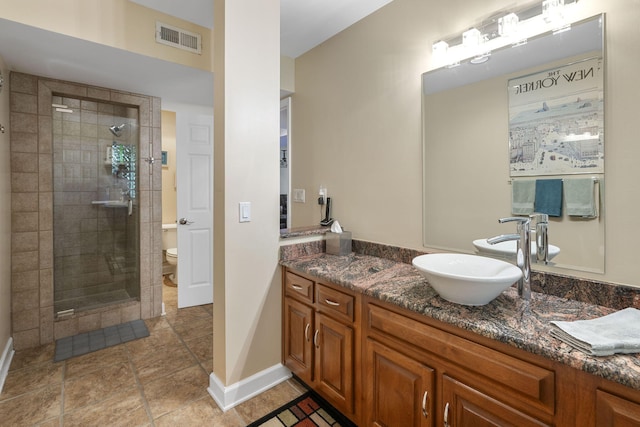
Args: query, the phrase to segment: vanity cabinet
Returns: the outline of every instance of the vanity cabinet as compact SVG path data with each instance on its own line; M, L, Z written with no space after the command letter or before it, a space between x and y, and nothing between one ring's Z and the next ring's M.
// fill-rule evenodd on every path
M365 400L363 413L370 414L367 425L394 426L423 426L444 425L448 427L467 426L538 426L553 425L555 410L555 372L548 367L538 366L492 349L439 328L411 318L399 309L372 299L366 299L364 334L366 338L367 364L364 375ZM396 397L388 389L400 388L403 397Z
M483 426L640 427L640 391L437 320L398 306L285 268L283 278L283 363L298 377L358 425L382 427L472 427Z
M283 362L293 373L327 400L342 413L355 421L356 417L356 356L359 352L356 306L356 295L339 286L318 282L310 278L285 270L284 275L283 320Z
M365 364L368 372L367 385L365 389L365 425L380 427L390 426L421 427L430 427L435 425L434 420L435 370L429 366L403 354L374 340L368 338L366 342L366 359Z

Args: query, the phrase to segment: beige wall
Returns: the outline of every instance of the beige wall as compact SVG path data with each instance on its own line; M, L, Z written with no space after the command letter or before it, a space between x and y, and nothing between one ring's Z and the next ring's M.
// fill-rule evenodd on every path
M277 364L281 361L280 335L281 305L278 258L279 236L278 222L279 190L279 98L280 80L279 1L241 2L234 0L215 0L215 30L214 169L214 374L223 384L230 385ZM251 202L252 222L238 223L238 202Z
M22 0L18 2L10 0L0 0L0 16L5 19L94 42L208 71L212 70L212 56L210 47L212 43L212 35L209 29L175 18L126 0L68 0L56 2L39 0ZM201 34L204 47L201 55L191 53L155 42L155 27L156 21Z
M0 57L0 67L4 81L4 85L0 93L0 125L5 127L4 133L0 133L0 361L6 345L11 336L11 260L11 186L9 142L10 131L9 127L10 107L9 82L9 72L2 57Z
M354 238L418 249L422 249L421 74L430 69L431 44L438 39L461 32L483 17L514 4L508 0L477 2L466 0L396 0L296 60L296 76L293 115L293 131L292 188L306 188L307 204L293 204L294 227L318 223L321 214L314 200L320 184L326 185L334 203L334 217L353 233ZM636 135L639 56L636 51L640 41L640 2L581 0L578 4L584 18L606 12L605 118L606 122L606 273L593 278L640 287L640 279L636 271L637 213L640 209L640 196L636 188L640 179L640 170L636 165L640 150ZM450 126L460 126L453 118Z
M177 202L176 200L177 196L175 184L176 182L176 113L172 111L168 111L162 110L162 150L167 152L168 158L168 165L162 167L162 224L175 223L177 219Z

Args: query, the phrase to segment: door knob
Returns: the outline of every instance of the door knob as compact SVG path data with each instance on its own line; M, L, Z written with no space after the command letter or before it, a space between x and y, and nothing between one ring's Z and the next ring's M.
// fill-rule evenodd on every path
M189 221L185 218L180 218L179 220L179 224L184 225L189 225L193 223L192 221Z

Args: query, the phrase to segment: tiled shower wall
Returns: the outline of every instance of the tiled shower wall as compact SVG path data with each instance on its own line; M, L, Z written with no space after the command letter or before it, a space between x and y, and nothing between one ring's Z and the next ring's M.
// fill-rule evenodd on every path
M162 297L161 182L161 164L157 161L151 166L140 160L139 191L135 208L139 210L140 232L140 300L108 307L76 313L71 317L56 319L54 313L53 171L52 116L52 96L58 96L123 105L139 109L140 137L139 158L161 158L161 107L159 98L40 77L15 72L10 75L11 111L12 246L12 329L15 349L19 350L51 342L56 339L140 318L160 316Z

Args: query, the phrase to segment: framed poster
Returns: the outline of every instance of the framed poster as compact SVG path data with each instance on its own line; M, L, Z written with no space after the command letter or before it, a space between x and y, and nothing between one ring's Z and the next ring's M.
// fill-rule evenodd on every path
M574 174L598 174L604 172L604 100L603 61L601 57L596 57L509 80L508 85L509 109L509 145L510 173L511 177L528 176Z

